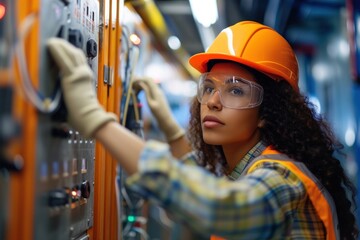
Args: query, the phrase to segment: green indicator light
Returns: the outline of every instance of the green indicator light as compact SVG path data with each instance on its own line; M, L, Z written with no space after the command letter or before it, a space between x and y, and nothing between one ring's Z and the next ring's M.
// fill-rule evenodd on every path
M134 222L135 220L135 216L130 215L129 217L128 215L128 221L130 222Z

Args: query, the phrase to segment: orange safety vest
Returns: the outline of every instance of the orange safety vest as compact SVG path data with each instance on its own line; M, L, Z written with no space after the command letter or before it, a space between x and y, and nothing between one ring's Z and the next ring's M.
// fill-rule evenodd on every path
M288 156L282 154L275 150L270 147L267 147L260 156L253 160L250 164L244 171L244 173L248 173L254 170L258 164L265 162L275 162L285 167L297 176L301 180L305 187L309 197L319 217L322 221L325 227L327 234L326 240L335 240L340 238L338 227L338 220L335 205L332 198L319 181L307 168L303 163L290 160ZM223 240L225 239L214 235L209 239L214 240Z

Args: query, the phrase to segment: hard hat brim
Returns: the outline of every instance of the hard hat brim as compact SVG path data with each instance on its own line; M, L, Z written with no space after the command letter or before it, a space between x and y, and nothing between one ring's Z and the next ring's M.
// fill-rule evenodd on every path
M194 55L189 58L189 62L191 66L201 73L208 72L207 65L210 60L226 60L236 62L242 64L258 71L265 74L271 78L275 80L287 79L288 77L289 76L284 76L283 72L280 71L274 68L268 67L266 65L262 64L257 64L256 62L250 61L247 60L236 56L228 55L230 54L212 53L199 53ZM295 84L291 84L293 88L298 89L298 86Z

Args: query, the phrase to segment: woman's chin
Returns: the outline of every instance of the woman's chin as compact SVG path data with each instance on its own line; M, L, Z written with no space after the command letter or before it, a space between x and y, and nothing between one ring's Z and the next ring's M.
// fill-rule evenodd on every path
M207 136L203 135L203 139L206 144L213 145L221 145L221 141L219 141L219 138L215 136Z

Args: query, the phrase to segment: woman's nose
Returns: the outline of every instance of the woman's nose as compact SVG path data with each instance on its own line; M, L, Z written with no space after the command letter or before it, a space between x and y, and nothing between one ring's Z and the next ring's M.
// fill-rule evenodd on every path
M219 91L215 91L210 97L207 102L207 105L209 109L220 110L222 109L222 106L220 97L220 93Z

